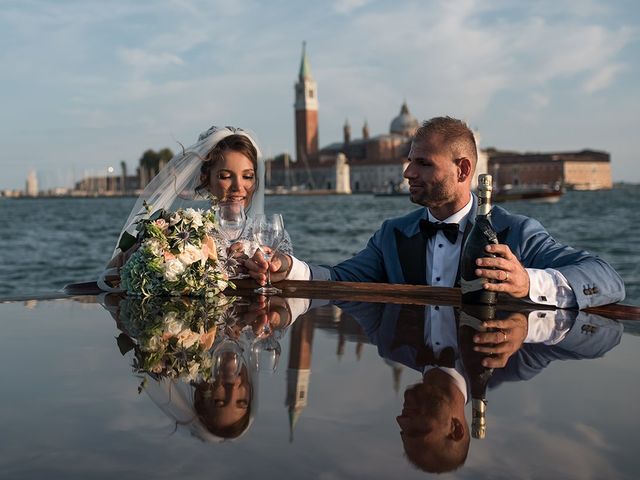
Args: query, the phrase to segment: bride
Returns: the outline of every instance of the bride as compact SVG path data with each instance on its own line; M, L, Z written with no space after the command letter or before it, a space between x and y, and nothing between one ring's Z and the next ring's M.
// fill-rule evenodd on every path
M139 197L122 229L119 243L98 282L98 286L105 291L119 290L110 283L119 284L119 270L135 250L136 222L146 218L159 209L173 211L197 201L213 200L214 204L220 201L244 203L248 226L256 215L264 214L264 161L254 138L245 130L233 127L219 127L214 126L201 134L196 143L176 155L150 182ZM250 229L245 229L241 241L231 246L228 254L252 256L258 246L251 240ZM283 253L292 254L290 236L285 232L285 238L280 248ZM128 238L133 247L123 250L119 247Z

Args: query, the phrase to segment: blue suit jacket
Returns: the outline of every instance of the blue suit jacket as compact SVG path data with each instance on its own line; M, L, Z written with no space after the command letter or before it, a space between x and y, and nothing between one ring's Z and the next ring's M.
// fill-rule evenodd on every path
M507 244L524 267L540 269L551 268L558 270L565 276L574 293L579 309L622 301L625 294L624 284L621 278L607 262L585 251L562 245L554 240L538 221L525 216L511 214L497 205L492 211L492 223L497 232L500 243ZM427 261L425 240L419 229L419 220L428 216L425 208L420 208L404 216L386 220L370 239L364 249L351 258L333 267L322 267L310 265L313 280L325 280L406 284L426 284ZM463 240L472 228L477 208L477 199L474 194L472 207ZM459 263L459 257L450 260Z
M529 380L538 374L554 360L568 360L591 359L602 357L609 351L619 344L624 330L621 323L597 315L584 312L579 312L571 328L563 340L554 345L531 343L524 344L508 361L504 368L496 369L489 383L489 388L494 388L504 382L521 381Z

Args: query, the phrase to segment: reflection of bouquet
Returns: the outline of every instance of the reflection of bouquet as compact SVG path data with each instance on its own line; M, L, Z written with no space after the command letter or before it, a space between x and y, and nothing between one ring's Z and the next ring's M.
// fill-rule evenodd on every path
M235 298L220 295L212 299L195 299L175 298L169 299L156 297L143 299L127 298L120 303L120 327L125 333L118 338L118 344L123 354L132 349L136 350L133 365L135 372L145 372L154 375L172 378L180 378L187 382L201 379L206 381L211 378L212 359L209 351L214 343L219 326L225 322Z
M170 212L163 210L156 211L149 218L139 221L137 226L139 247L131 256L121 270L121 287L129 293L146 296L167 294L174 295L213 296L227 288L230 284L225 266L219 262L214 238L217 234L217 222L215 214L212 210L205 211L189 208ZM123 252L131 246L133 237L130 235L121 239L120 247Z

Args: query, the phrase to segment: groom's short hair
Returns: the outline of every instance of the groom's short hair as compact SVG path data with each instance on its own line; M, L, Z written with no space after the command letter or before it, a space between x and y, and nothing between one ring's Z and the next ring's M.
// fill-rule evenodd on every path
M440 135L451 150L454 158L465 157L471 161L474 168L477 162L477 149L474 134L467 124L461 120L446 116L447 117L435 117L425 121L417 130L412 141L418 143L423 140L434 134Z

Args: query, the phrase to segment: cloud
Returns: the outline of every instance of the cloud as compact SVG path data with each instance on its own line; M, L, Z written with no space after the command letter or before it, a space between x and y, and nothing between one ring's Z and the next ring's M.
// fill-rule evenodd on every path
M51 128L126 128L140 138L128 147L135 151L151 139L174 132L179 139L192 138L211 122L233 122L255 129L275 153L293 148L292 101L302 39L306 39L312 70L318 85L321 145L341 139L341 124L348 116L355 131L367 118L372 135L388 131L389 124L405 98L413 114L421 119L445 113L468 119L482 131L490 125L502 136L520 121L528 127L580 105L591 106L603 115L591 116L592 124L608 113L595 104L620 93L615 89L625 88L627 98L637 97L637 68L633 62L639 32L627 7L577 0L529 2L485 1L474 0L423 2L409 0L390 3L364 0L336 0L330 4L278 2L267 5L253 0L229 1L174 0L135 4L117 0L107 3L27 1L10 3L0 11L1 63L11 66L0 73L10 95L2 99L13 120L0 124L4 144L16 145L27 131L42 133ZM503 137L484 135L490 143L500 146ZM544 126L538 130L540 135L549 135ZM49 138L47 148L55 149Z
M121 48L118 52L118 57L127 65L135 68L135 69L144 71L162 69L169 66L178 65L183 65L184 63L180 57L174 54L166 52L164 53L151 53L139 48Z
M337 12L341 14L348 14L357 9L367 4L370 0L335 0L333 4L333 9Z
M592 94L606 88L613 83L615 76L626 69L622 64L612 64L604 66L593 73L583 84L582 88L585 93Z

